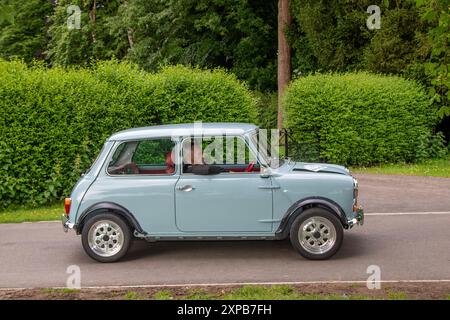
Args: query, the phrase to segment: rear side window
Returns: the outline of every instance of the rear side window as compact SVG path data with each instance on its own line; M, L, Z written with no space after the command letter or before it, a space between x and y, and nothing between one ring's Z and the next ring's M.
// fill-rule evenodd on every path
M112 157L107 170L109 175L137 175L141 174L150 175L167 175L174 174L175 170L175 166L173 158L173 151L175 143L169 138L159 138L157 139L153 139L134 141L123 142L117 147Z

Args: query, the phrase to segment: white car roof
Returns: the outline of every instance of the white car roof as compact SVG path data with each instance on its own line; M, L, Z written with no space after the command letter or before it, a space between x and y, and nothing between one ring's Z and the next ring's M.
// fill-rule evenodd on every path
M179 137L195 135L213 136L220 135L241 135L259 128L255 125L247 123L199 123L174 124L143 127L130 129L118 132L109 137L108 140L118 141L127 140L132 140L161 137Z

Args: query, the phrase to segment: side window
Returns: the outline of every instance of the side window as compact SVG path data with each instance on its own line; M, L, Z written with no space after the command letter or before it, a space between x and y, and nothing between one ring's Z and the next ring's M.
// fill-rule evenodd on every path
M245 142L243 138L239 137L230 137L219 136L215 137L189 138L184 140L182 145L183 161L183 173L193 173L193 166L198 165L209 166L213 166L222 173L235 173L239 172L243 173L260 172L260 166L253 153Z
M251 164L257 164L256 158L253 153L245 142L241 137L226 137L224 145L224 163L231 165L234 165L238 167L247 167Z
M125 142L118 146L113 155L107 169L108 173L112 175L122 175L131 174L135 175L140 174L152 175L153 174L158 175L173 174L175 171L175 165L172 152L175 144L170 138L160 138L158 139L153 139Z

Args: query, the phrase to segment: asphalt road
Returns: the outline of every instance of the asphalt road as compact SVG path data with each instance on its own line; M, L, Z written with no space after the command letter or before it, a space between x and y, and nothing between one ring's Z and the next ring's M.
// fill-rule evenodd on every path
M112 264L101 264L90 259L83 251L79 238L71 232L63 233L60 223L52 222L13 224L0 224L0 287L6 288L35 287L65 287L68 275L65 270L71 265L79 265L81 272L81 283L83 287L94 286L188 284L274 282L343 281L365 281L369 275L366 269L372 264L380 267L382 281L399 280L450 280L450 179L390 176L358 175L360 183L360 198L369 214L363 227L356 227L345 233L344 243L338 254L328 261L307 261L292 250L289 241L190 242L163 242L150 244L142 241L135 242L130 252L123 261Z

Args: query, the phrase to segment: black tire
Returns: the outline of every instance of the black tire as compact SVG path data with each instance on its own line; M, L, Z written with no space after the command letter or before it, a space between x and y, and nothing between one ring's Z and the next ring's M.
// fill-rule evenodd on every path
M344 232L342 224L336 215L325 209L317 207L304 210L294 221L290 229L290 240L293 247L305 258L313 260L323 260L332 257L340 248L342 244L344 236ZM300 228L304 222L309 221L314 217L319 217L315 221L319 224L319 228L321 232L317 233L316 232L307 234L303 233L301 235L309 238L311 241L304 239L302 243L300 239L299 232ZM321 245L317 245L323 240L326 241L322 244L326 250L323 252L312 252L312 250L320 250ZM329 238L326 238L326 225L328 225ZM311 248L313 249L307 247L310 246L317 247L317 249ZM320 238L315 238L321 234ZM334 241L329 239L334 237ZM332 229L331 224L334 228L334 232ZM310 242L314 243L312 246Z
M110 213L101 213L88 218L83 227L81 239L82 239L82 245L86 253L93 259L99 262L106 263L115 262L122 258L127 252L130 246L132 241L132 237L131 230L129 226L120 216ZM112 255L108 256L103 256L96 253L94 249L93 250L89 244L89 233L91 229L95 224L101 221L108 221L114 224L120 228L123 239L122 245L117 247L117 252Z

